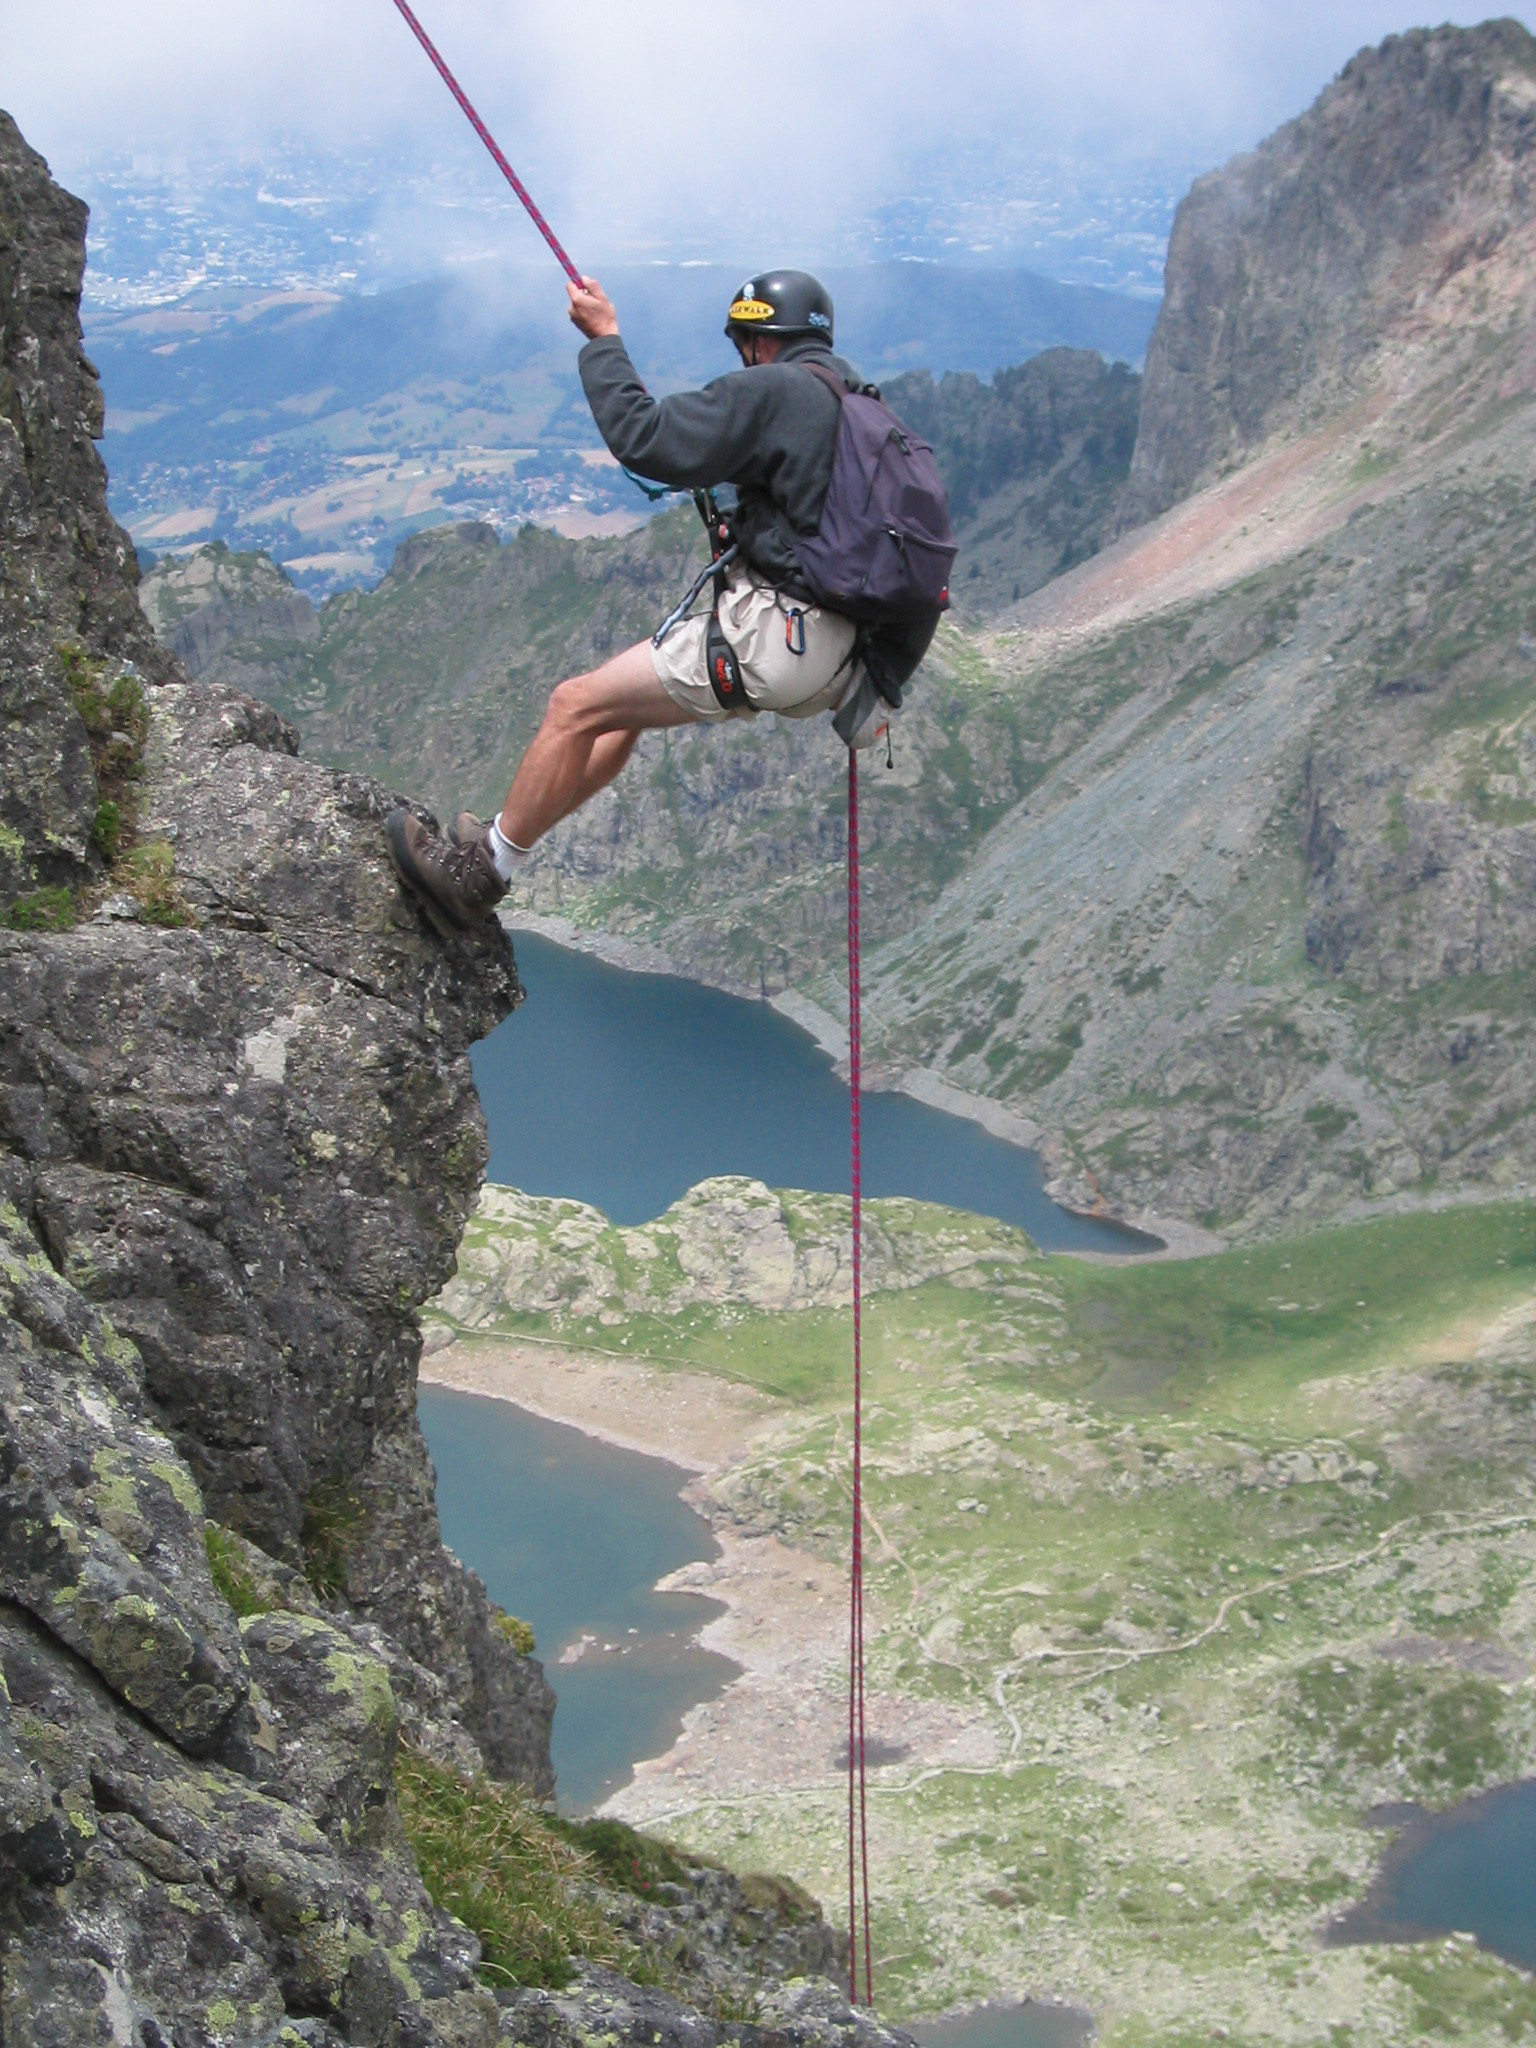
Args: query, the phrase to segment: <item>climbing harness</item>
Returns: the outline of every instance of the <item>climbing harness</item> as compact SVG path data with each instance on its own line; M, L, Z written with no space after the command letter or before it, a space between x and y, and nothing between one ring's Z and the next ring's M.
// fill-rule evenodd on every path
M851 743L848 758L847 914L849 985L850 1136L853 1318L853 1422L848 1763L849 1767L849 2002L859 2004L860 1955L862 1942L863 2003L873 2008L867 1816L862 1517L862 1400L861 1255L862 1210L860 893L859 874L858 756ZM653 638L657 646L689 612L708 581L713 580L715 597L706 640L712 686L724 709L746 701L738 662L719 625L718 608L726 587L726 571L739 555L730 524L709 492L692 493L710 539L711 561ZM573 284L582 287L583 279L406 1L393 2ZM804 615L796 608L786 613L786 640L792 651L804 651ZM666 489L633 479L651 497L666 496ZM722 669L717 680L714 659L722 649Z
M690 494L703 522L711 551L711 561L696 577L682 599L664 619L652 637L652 646L659 648L674 629L689 616L706 583L713 582L713 603L706 627L705 650L707 676L717 702L723 711L734 712L749 702L738 656L726 637L719 620L719 609L727 588L727 571L740 555L730 522L710 490L695 490ZM654 490L642 484L649 496L667 495L666 490Z
M705 636L706 667L711 689L722 710L732 713L749 704L740 662L721 625L719 613L727 588L727 569L740 553L728 516L723 513L711 490L694 490L693 499L703 521L710 546L714 596Z
M850 1601L848 1855L849 1885L849 1995L852 2005L859 2001L859 1902L862 1897L864 2003L873 2008L867 1819L862 1528L862 1480L861 1233L862 1215L860 879L859 874L858 755L851 746L848 751L847 821L847 911L849 1010L850 1162L852 1245L853 1361L852 1525Z

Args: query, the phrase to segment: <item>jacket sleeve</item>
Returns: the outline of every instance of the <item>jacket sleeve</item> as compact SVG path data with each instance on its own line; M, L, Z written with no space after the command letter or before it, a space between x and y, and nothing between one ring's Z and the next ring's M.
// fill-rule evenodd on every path
M608 449L621 464L652 480L679 488L708 488L727 481L740 484L753 481L761 459L760 408L767 389L744 372L729 373L700 390L657 400L645 389L619 336L605 336L589 342L580 353L579 369L589 406Z

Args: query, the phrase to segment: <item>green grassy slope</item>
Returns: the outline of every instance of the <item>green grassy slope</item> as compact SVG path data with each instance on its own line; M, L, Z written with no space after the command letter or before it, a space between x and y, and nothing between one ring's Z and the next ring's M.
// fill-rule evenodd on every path
M1530 1980L1461 1942L1414 1948L1324 1948L1319 1933L1366 1884L1385 1840L1365 1817L1375 1803L1415 1799L1433 1806L1536 1767L1536 1512L1528 1460L1536 1375L1536 1210L1518 1203L1380 1221L1185 1263L1107 1267L1040 1255L1017 1232L921 1205L874 1203L867 1331L872 1733L897 1753L872 1776L875 1941L885 2010L907 2015L1026 1990L1086 2000L1109 2043L1248 2042L1518 2041L1536 2035ZM492 1193L436 1312L466 1331L526 1337L745 1379L778 1398L777 1421L713 1484L730 1523L840 1560L847 1542L847 1315L834 1301L842 1203L716 1183L710 1200L749 1199L757 1249L695 1299L695 1247L712 1244L698 1196L641 1231L612 1231L594 1211ZM784 1867L823 1897L837 1896L845 1794L794 1693L784 1699L785 1743L730 1785L626 1794L626 1812L716 1850ZM801 1307L762 1306L794 1270L811 1290Z

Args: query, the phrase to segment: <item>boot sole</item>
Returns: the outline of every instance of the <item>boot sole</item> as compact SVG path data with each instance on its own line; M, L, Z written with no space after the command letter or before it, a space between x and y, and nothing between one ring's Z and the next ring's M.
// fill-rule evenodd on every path
M441 937L448 941L459 938L474 927L457 924L443 910L418 878L404 831L405 822L410 813L397 811L386 821L385 836L392 867L414 903Z

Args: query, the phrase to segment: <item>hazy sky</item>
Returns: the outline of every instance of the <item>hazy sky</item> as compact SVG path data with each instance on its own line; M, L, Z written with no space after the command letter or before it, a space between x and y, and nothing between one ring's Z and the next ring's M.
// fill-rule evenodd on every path
M687 218L703 189L741 180L758 215L781 207L785 224L899 197L901 176L934 152L1051 149L1097 160L1108 154L1149 162L1214 163L1302 109L1355 50L1421 18L1400 0L826 0L415 0L419 12L517 165L572 235L595 235L616 202L660 236ZM394 163L413 153L462 155L478 148L388 0L46 0L0 0L0 101L63 174L100 151L196 156L209 147L251 149L280 134L377 149L382 197ZM1475 21L1483 10L1451 9L1452 19ZM1533 4L1509 9L1530 25Z

